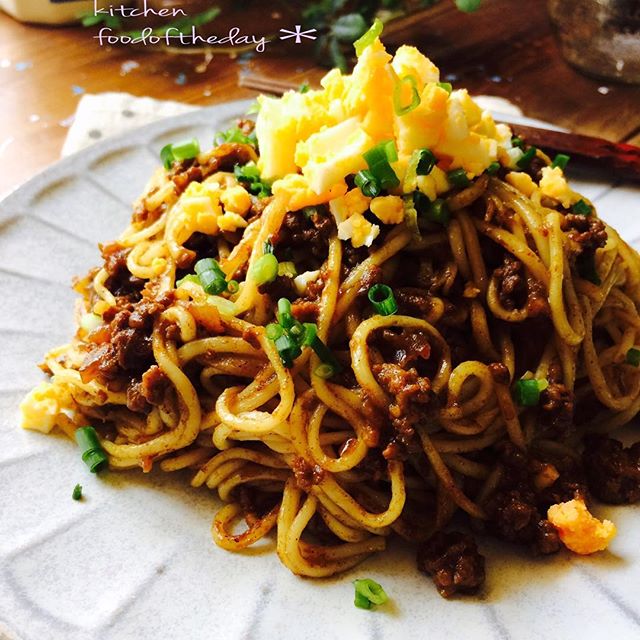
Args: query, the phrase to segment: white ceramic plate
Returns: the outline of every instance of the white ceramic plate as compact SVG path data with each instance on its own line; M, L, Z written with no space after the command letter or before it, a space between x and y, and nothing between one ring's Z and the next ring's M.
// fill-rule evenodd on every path
M487 557L488 581L482 597L443 601L429 579L415 570L413 551L394 541L390 551L335 579L312 581L295 577L278 562L272 541L242 554L231 554L213 546L209 530L217 499L207 489L190 489L187 475L112 473L97 479L82 465L75 446L65 439L19 430L17 406L23 394L43 377L35 366L47 349L71 336L73 295L69 286L73 274L81 274L98 261L97 242L115 238L127 223L131 203L158 162L159 149L167 142L192 134L207 142L247 105L236 103L205 109L150 125L125 136L104 142L68 158L37 176L0 204L0 637L34 640L137 639L239 640L258 638L289 640L392 638L412 639L557 638L601 638L603 634L621 640L640 638L640 550L637 543L640 515L638 508L600 509L599 515L612 517L621 532L607 553L579 560L562 553L546 559L533 559L516 549L483 540L481 546ZM585 178L575 185L597 203L600 213L632 241L640 240L639 189ZM374 613L354 608L352 579L367 576L381 582L392 601ZM75 503L70 495L76 482L83 484L85 500Z

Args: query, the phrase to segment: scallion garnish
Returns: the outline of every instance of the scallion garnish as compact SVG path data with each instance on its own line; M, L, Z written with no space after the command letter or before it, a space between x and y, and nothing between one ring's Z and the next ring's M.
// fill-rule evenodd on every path
M426 220L446 226L449 222L450 216L449 210L444 200L439 198L431 202L426 195L417 190L414 194L414 205L418 214Z
M281 325L276 323L271 323L266 326L266 334L268 339L274 341L281 337L284 331Z
M355 177L355 184L366 197L375 197L379 195L381 191L381 188L379 183L370 170L362 170L357 173Z
M274 281L278 274L278 259L271 253L265 253L256 260L251 269L251 276L255 282L259 285L265 284Z
M80 484L76 484L73 490L72 495L72 499L77 501L81 500L82 496L82 487Z
M399 309L392 290L388 285L379 283L373 285L368 291L368 298L377 313L384 316L393 315Z
M437 164L437 159L431 150L424 148L413 152L413 154L417 154L418 158L416 166L416 175L429 175Z
M248 134L244 133L239 127L235 126L230 128L226 131L217 133L214 138L214 144L219 145L225 143L240 143L249 145L257 148L257 137L255 131L253 131Z
M76 428L75 435L75 439L81 450L82 459L88 467L92 473L96 473L105 467L109 461L106 453L101 445L96 432L92 426Z
M537 151L536 147L530 147L520 158L516 163L517 167L525 171L530 165L532 161L536 156Z
M595 262L595 254L588 252L583 252L577 256L575 264L579 276L584 279L596 285L601 285L601 279L598 274Z
M303 327L302 344L305 346L312 346L313 343L317 335L317 325L314 323L303 323Z
M416 78L412 75L407 75L398 79L394 88L393 99L394 109L397 116L402 116L412 111L420 105L420 96L418 91ZM403 85L408 85L411 91L411 99L409 103L405 105L402 104Z
M625 362L635 367L640 367L640 350L632 347L627 352L625 358Z
M554 159L551 165L552 169L558 167L564 170L570 160L570 156L565 154L557 154Z
M180 142L167 144L160 150L160 157L166 170L170 170L174 162L194 158L200 153L200 147L197 139L191 138Z
M251 193L261 198L271 195L271 186L270 182L261 179L259 171L255 163L251 162L244 165L235 164L234 169L234 175L238 181L242 183Z
M381 605L388 601L388 596L380 584L371 579L367 579L354 580L355 594L355 598L354 602L355 606L365 609L370 609L375 605Z
M201 284L199 279L197 275L193 274L187 274L182 278L177 281L176 282L176 288L182 285L183 283L188 282L192 282L199 285Z
M390 163L397 161L398 157L394 140L388 140L378 144L363 154L363 157L367 163L371 174L379 184L382 189L391 189L397 187L400 183L399 179L392 168Z
M540 398L540 392L548 387L548 381L545 379L519 379L514 386L514 394L516 402L522 406L534 406L538 405Z
M448 93L451 94L452 90L452 84L448 82L439 82L438 81L437 86L443 89Z
M374 42L375 39L380 36L383 30L383 22L378 18L375 19L371 27L358 39L353 43L357 57L360 57L365 49Z
M450 184L457 188L466 188L471 184L466 172L463 168L458 168L447 173L447 178Z
M227 290L226 276L215 259L211 258L205 258L198 261L195 265L195 271L198 277L200 283L207 294L213 295L217 295Z
M489 175L493 175L497 173L500 170L501 166L499 162L495 161L496 162L493 162L487 167L486 171Z
M292 326L292 325L295 320L292 314L292 310L291 303L288 299L284 298L279 298L277 308L277 318L279 323L282 327L286 329Z
M511 140L512 147L516 147L521 148L524 146L524 142L521 138L517 136L513 136Z
M327 363L322 363L316 367L313 373L317 376L323 379L328 379L332 377L336 373L332 365Z
M301 347L291 335L289 332L283 331L282 335L274 341L274 343L282 362L285 367L289 368L292 366L293 362L301 353Z
M239 283L235 280L232 279L227 282L227 290L230 294L234 294L238 292L239 288Z
M301 83L298 88L298 92L302 94L306 93L310 90L310 86L308 82L304 81L306 82Z
M572 206L572 211L573 213L585 216L589 216L592 211L592 207L582 199L581 199Z

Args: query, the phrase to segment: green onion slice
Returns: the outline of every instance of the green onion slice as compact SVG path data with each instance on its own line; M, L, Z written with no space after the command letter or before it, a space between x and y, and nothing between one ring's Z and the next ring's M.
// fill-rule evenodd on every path
M255 282L259 285L265 284L274 281L278 274L278 259L271 253L266 253L259 257L253 265L251 271L251 276Z
M457 188L466 188L471 184L466 172L463 168L458 168L447 173L447 178L450 184Z
M198 140L194 137L189 139L172 144L171 148L174 159L179 161L196 157L200 152L200 148Z
M517 167L524 170L528 168L533 160L536 156L537 151L536 147L530 147L520 158L516 163Z
M418 107L421 101L417 86L417 81L414 75L407 75L398 79L394 87L393 98L394 108L396 115L401 116L405 115ZM411 92L411 99L409 103L405 105L402 104L402 94L404 85L409 85Z
M284 332L280 337L276 339L274 343L282 362L285 367L289 368L292 366L293 362L301 353L301 348L288 332Z
M340 364L333 353L316 334L311 341L310 346L314 351L323 364L327 364L333 367L334 372L339 372L342 368Z
M273 341L277 340L279 338L283 335L284 331L281 325L276 323L271 323L266 326L266 332L267 338Z
M362 170L355 175L355 184L366 197L375 197L379 195L382 190L378 181L374 176L370 170Z
M448 93L451 94L452 90L452 84L448 82L439 82L438 81L437 86L443 89Z
M89 468L92 473L96 473L105 467L108 462L108 457L101 445L95 429L91 426L76 428L75 435L75 439L81 450L82 459Z
M374 42L375 39L380 36L383 30L383 22L378 18L375 19L371 27L358 39L353 43L357 57L360 57L365 49Z
M82 487L80 484L76 484L73 490L72 495L72 499L78 501L82 498Z
M522 148L524 144L524 142L521 138L517 136L513 136L511 140L512 146Z
M303 346L312 346L313 343L317 335L317 325L314 323L303 323L304 333L302 338L302 342Z
M234 294L238 292L239 288L239 283L235 280L232 279L227 282L227 290L230 294Z
M581 199L572 206L572 212L580 215L589 216L592 211L592 207L582 199Z
M548 380L528 379L519 379L514 386L514 394L516 402L522 406L534 406L538 405L540 398L540 392L548 386Z
M570 156L565 154L557 154L554 159L551 165L552 169L558 167L564 170L570 160Z
M444 199L438 198L432 202L421 192L416 191L414 194L414 205L418 214L428 221L446 226L450 218L450 214Z
M379 283L373 285L368 291L368 298L377 313L384 316L393 315L398 311L398 306L392 290L388 285Z
M488 166L486 171L489 175L493 175L497 173L500 170L501 166L499 162L495 161L496 162L493 162Z
M627 352L625 358L625 362L635 367L640 367L640 350L632 347Z
M418 162L416 168L416 175L429 175L437 164L437 159L431 150L425 148L413 152L418 154Z
M380 185L381 189L391 189L397 187L400 183L398 178L390 164L398 159L397 151L394 140L389 140L378 144L363 154L363 157L367 163L371 174Z
M173 144L169 143L162 148L160 152L160 157L164 167L168 172L171 168L175 159L172 150L172 145Z
M290 328L294 324L295 320L292 314L292 310L291 303L288 299L284 298L280 298L278 302L278 307L277 316L279 323L282 327L286 329Z
M355 593L355 605L361 608L370 609L374 605L381 605L388 601L388 596L380 584L373 580L367 578L354 581Z
M332 377L336 373L334 367L330 364L326 363L322 363L316 367L313 373L317 376L323 379L328 379Z
M176 288L182 285L183 283L188 282L192 282L199 285L201 284L200 280L198 276L194 274L187 274L182 278L177 281L176 282Z

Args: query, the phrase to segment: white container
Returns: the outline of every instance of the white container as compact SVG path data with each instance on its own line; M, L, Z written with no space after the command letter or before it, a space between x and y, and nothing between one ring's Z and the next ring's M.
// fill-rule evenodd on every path
M92 12L94 8L94 0L0 0L0 8L19 21L44 24L67 24L79 21L79 16L88 12Z

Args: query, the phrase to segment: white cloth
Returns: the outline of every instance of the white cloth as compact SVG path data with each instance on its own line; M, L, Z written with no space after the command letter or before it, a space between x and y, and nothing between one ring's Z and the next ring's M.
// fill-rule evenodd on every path
M63 157L106 138L166 117L180 114L197 109L198 107L173 101L162 101L147 97L136 97L126 93L109 92L98 94L84 94L79 103L61 153ZM482 108L493 112L518 116L522 114L521 110L506 99L492 96L476 96L475 99Z

